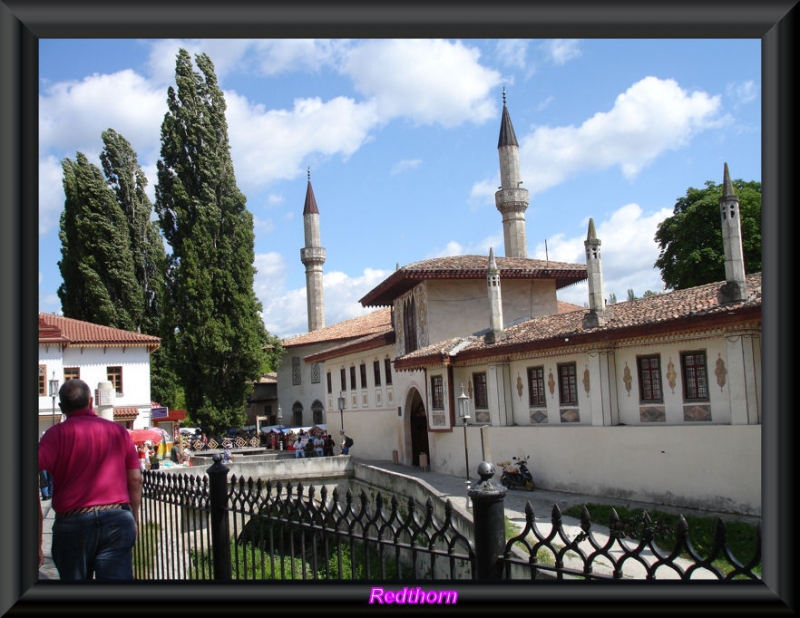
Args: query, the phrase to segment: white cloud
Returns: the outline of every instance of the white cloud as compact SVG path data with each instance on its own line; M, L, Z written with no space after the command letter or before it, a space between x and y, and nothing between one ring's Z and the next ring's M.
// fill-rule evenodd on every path
M237 177L243 190L263 188L278 179L291 179L306 171L308 159L313 155L349 157L369 139L369 133L378 122L373 105L369 103L358 103L349 98L337 97L324 103L320 98L297 99L292 110L266 110L263 105L255 104L233 92L225 92L231 151Z
M366 268L361 276L353 277L337 270L323 275L323 290L325 310L325 324L330 325L374 311L376 308L365 308L357 301L392 273L389 271ZM285 338L307 332L308 328L306 289L302 288L286 291L273 289L267 292L266 287L257 285L257 294L264 306L265 326L270 333ZM261 272L256 277L261 281ZM264 282L269 281L266 275Z
M582 53L579 47L579 40L575 39L556 39L547 41L540 46L546 53L551 61L558 65L562 65L571 60L580 56Z
M549 127L536 127L532 133L519 137L522 174L531 196L583 173L619 166L625 178L631 179L664 152L686 147L697 133L728 123L729 118L719 116L720 97L697 91L690 93L684 90L674 81L648 77L639 81L617 97L613 108L607 112L599 112L579 126ZM485 180L472 186L472 196L493 202L498 182Z
M662 292L663 288L659 270L652 266L658 257L659 250L654 238L658 224L673 214L672 209L666 208L645 216L640 206L636 204L627 204L614 211L608 219L601 221L595 220L597 238L601 241L604 297L612 293L620 300L627 299L627 289L633 289L637 296L641 297L645 291ZM586 263L584 243L588 227L588 219L583 222L578 236L567 238L563 233L547 239L547 252L543 242L536 246L531 257L571 263ZM559 291L558 298L581 306L588 301L588 287L585 282Z
M160 145L160 121L166 111L166 94L163 88L155 85L130 69L104 75L94 74L79 81L62 82L51 85L39 99L39 133L40 149L54 148L65 152L66 156L74 157L77 150L89 156L102 148L101 133L110 127L128 140L140 157L147 153L158 153ZM110 102L124 102L124 104L110 104Z
M418 166L422 164L422 159L415 159L413 160L402 160L393 165L390 172L393 176L418 167Z
M275 75L292 71L318 72L324 67L335 66L340 62L343 56L351 47L351 43L346 40L304 39L266 39L255 42L255 50L258 56L257 61L259 71L264 75Z
M520 68L524 68L526 63L527 50L529 45L529 41L522 39L500 39L496 46L496 56L499 61L506 66Z
M365 96L375 100L377 112L383 120L405 117L418 124L440 124L445 127L453 127L466 122L481 123L496 116L497 103L491 91L501 82L501 75L496 71L479 64L480 51L462 43L439 40L403 40L369 41L350 50L342 64L342 71L352 79L356 90Z
M734 99L734 105L737 106L749 103L759 98L760 94L760 86L751 80L729 84L726 89L726 93L730 98Z

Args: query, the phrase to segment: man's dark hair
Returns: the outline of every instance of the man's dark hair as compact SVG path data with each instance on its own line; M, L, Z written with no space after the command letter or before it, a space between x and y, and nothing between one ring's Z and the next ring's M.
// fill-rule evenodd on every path
M89 401L91 397L91 391L88 385L83 381L79 379L71 379L66 381L61 387L59 391L59 403L63 413L68 414L76 410L84 409L89 407Z

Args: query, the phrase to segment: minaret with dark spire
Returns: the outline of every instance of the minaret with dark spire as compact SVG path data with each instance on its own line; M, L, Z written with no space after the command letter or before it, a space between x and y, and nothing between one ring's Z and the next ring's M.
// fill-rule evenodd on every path
M489 258L487 270L487 287L490 310L490 327L485 337L486 343L494 343L501 335L503 330L502 296L501 291L500 274L492 248L490 248Z
M325 249L321 246L320 235L319 213L310 179L310 167L308 173L308 183L303 214L304 222L305 246L301 250L301 262L306 266L307 298L308 330L311 332L324 327L324 306L322 266L326 258Z
M529 203L528 190L521 187L522 181L520 176L519 153L519 147L507 107L505 89L503 89L503 108L498 146L499 156L501 185L495 195L496 206L502 215L505 251L505 257L527 257L527 247L525 213Z
M719 200L723 240L726 282L720 292L723 301L732 302L746 299L749 293L746 284L745 270L742 241L740 209L739 200L735 193L731 180L727 163L724 163L722 194Z

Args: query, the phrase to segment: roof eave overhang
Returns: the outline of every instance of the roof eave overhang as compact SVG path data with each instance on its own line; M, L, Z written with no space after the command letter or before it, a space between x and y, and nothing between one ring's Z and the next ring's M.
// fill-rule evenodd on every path
M340 346L336 348L323 351L304 357L304 362L309 363L317 363L350 354L362 352L394 344L396 339L394 331L378 335L367 340L354 342L353 344Z
M549 351L576 346L598 344L607 342L688 332L740 323L752 322L761 318L761 306L736 309L732 312L701 316L687 316L654 324L640 325L610 329L604 328L581 332L567 332L542 340L509 344L501 342L490 347L463 350L449 359L451 363L501 356L505 357L526 352ZM415 359L413 365L409 369L421 369L436 362L419 362Z

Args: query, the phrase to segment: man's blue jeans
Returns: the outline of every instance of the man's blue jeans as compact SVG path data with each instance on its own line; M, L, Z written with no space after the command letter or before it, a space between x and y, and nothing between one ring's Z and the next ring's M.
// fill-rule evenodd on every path
M97 579L102 580L133 580L132 550L135 540L135 525L132 511L124 509L116 509L76 515L56 519L53 524L52 535L52 556L61 580Z

